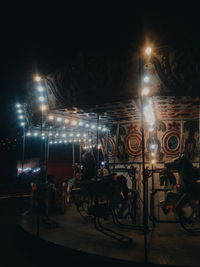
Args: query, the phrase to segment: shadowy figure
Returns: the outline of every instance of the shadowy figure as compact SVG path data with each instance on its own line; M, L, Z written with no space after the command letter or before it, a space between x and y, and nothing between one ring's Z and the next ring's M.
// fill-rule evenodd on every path
M91 152L92 151L88 151L84 153L83 158L83 173L82 180L84 181L89 180L94 177L95 177L95 161L94 157Z

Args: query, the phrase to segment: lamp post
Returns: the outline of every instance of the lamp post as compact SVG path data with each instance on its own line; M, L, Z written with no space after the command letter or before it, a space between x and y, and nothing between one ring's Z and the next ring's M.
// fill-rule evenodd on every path
M148 235L147 237L148 231L148 175L145 168L145 143L144 124L144 97L146 101L146 99L149 95L150 91L149 87L146 86L146 84L148 85L149 80L149 76L145 76L143 80L145 84L145 87L142 88L141 97L141 125L142 145L142 163L143 181L142 179L143 187L143 217L144 237L144 258L145 264L148 260ZM148 58L151 54L153 50L149 47L148 46L145 50L145 54ZM140 71L140 76L142 73L142 63L140 59L140 67L139 65ZM141 81L141 85L143 86L142 79Z

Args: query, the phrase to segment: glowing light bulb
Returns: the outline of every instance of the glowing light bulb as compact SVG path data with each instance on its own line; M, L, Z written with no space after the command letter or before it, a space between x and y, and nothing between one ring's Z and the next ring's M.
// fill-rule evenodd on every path
M31 136L31 132L27 132L26 136L27 134L27 136Z
M25 126L25 122L21 122L20 124L21 126Z
M67 125L69 123L69 119L65 119L64 123L65 122Z
M88 128L89 126L89 124L84 125Z
M25 116L21 115L17 118L22 119L24 119L24 117Z
M91 128L94 129L95 127L95 125L91 125Z
M16 111L21 114L22 112L23 114L23 110L19 109Z
M53 144L52 140L51 142L50 140L49 144Z
M81 120L79 123L79 126L83 126L83 122Z
M151 47L147 47L145 50L145 54L149 56L150 54L151 56L152 51Z
M38 75L35 75L34 79L36 82L40 82L42 79L42 77Z
M16 107L19 108L21 107L21 104L16 104Z
M148 83L150 79L149 76L145 76L143 80L144 80L145 83Z
M51 132L47 135L52 136L52 133Z
M150 162L153 164L157 163L156 162L156 160L154 159Z
M72 120L71 123L72 127L73 126L77 125L77 121L76 120Z
M49 115L48 118L48 120L52 121L53 119L54 121L54 116L53 115Z
M148 95L150 91L148 87L146 87L142 89L142 94L143 96L147 96Z
M56 119L59 123L60 121L61 123L62 119L61 117L57 117Z
M44 90L45 89L41 86L38 86L37 89L39 92L43 92Z
M36 132L32 135L37 136L38 136L38 133Z
M45 97L43 96L41 96L37 99L41 102L44 102L45 101Z
M41 105L40 107L41 111L46 111L47 110L47 106L45 105Z
M66 137L66 134L62 134L62 137Z

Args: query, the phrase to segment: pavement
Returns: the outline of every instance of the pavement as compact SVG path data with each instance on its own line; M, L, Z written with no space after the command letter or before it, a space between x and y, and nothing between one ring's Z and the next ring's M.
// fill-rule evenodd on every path
M102 267L121 266L125 267L132 266L168 266L170 265L150 264L140 263L117 260L90 254L60 246L58 246L48 241L39 239L39 238L24 231L18 223L21 214L27 210L29 205L29 197L15 194L17 195L5 195L0 197L0 212L1 216L0 223L0 235L1 239L0 246L0 267L24 267L22 266L31 267L43 267L60 266L65 267L78 266L80 267L85 266L89 267L92 266L96 267L100 266Z
M47 266L49 267L54 266L56 267L60 265L69 267L74 266L104 266L102 267L115 265L116 266L145 266L147 265L137 263L120 261L114 261L106 258L90 255L86 253L74 251L75 250L59 247L47 241L41 240L36 237L26 233L19 225L18 222L19 217L27 208L29 204L29 199L26 197L5 195L0 198L0 212L1 216L0 225L0 235L1 239L0 246L0 267L24 267L22 266L30 267L43 267Z

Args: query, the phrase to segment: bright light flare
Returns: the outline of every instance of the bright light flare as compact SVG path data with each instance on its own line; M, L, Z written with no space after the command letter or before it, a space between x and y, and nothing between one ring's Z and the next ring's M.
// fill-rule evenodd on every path
M69 123L69 119L65 119L64 121L67 125Z
M72 120L71 123L72 127L73 126L77 125L78 122L76 120Z
M56 121L61 122L62 120L62 118L61 117L57 117L56 120Z
M155 122L155 118L153 108L151 104L150 103L146 105L143 110L144 110L144 114L146 121L149 125L150 127L154 127L153 126Z
M143 80L144 80L145 83L148 83L150 80L149 76L145 76Z
M152 48L151 47L147 47L145 50L145 54L149 56L150 56L152 52Z
M38 86L37 89L39 92L43 92L44 90L45 89L41 86Z
M37 99L41 102L44 102L45 101L45 97L43 96L41 96Z
M20 124L21 126L25 126L25 122L21 122Z
M16 108L19 108L23 105L20 104L16 104Z
M155 150L156 149L156 145L155 144L151 144L150 147L151 150Z
M54 121L54 116L53 115L49 115L48 118L48 120L52 121L53 119Z
M150 162L153 164L157 163L156 162L156 160L154 159Z
M146 87L142 89L142 96L145 96L149 95L150 91L148 87Z
M42 78L41 76L37 75L35 75L34 80L37 82L41 82Z
M47 106L45 105L41 105L40 107L41 111L46 111L47 110Z

